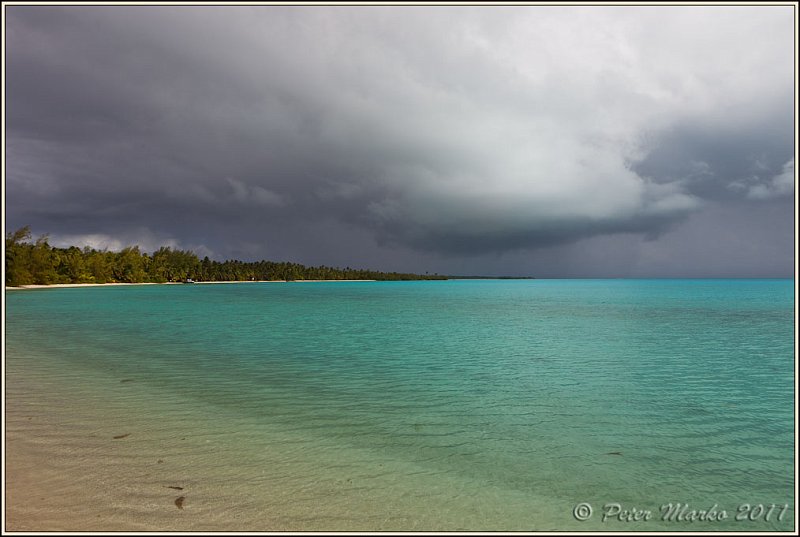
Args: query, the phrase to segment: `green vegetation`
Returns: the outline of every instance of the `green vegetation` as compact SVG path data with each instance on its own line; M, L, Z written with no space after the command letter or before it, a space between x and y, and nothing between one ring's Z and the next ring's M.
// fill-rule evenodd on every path
M30 228L26 226L6 236L6 286L15 286L35 284L84 283L131 283L183 281L191 278L195 281L320 280L370 279L375 280L440 280L448 278L437 275L422 275L320 266L310 267L295 263L266 261L246 262L236 260L214 261L205 256L201 261L194 252L162 247L151 255L140 251L138 246L129 246L118 252L100 251L87 247L81 249L77 247L61 248L50 246L46 235L32 241Z

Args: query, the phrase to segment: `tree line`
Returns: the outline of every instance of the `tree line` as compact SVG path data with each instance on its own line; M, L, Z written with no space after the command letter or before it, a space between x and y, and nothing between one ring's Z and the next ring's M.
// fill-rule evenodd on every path
M128 246L119 251L98 250L93 248L72 246L65 248L50 246L47 234L33 240L28 226L6 235L6 286L38 284L83 283L157 283L186 281L190 279L194 281L311 280L341 280L362 279L390 281L395 280L440 280L448 278L438 275L426 275L321 266L309 267L297 263L265 261L247 262L236 260L216 261L205 257L201 260L193 251L162 247L151 254L140 251L139 246Z

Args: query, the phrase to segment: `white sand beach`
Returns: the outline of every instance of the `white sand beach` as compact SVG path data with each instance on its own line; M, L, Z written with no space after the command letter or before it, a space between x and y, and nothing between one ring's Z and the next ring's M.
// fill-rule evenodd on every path
M19 286L6 286L4 290L44 289L53 288L101 287L120 286L157 285L183 285L185 282L166 282L160 283L146 282L140 283L107 283L103 284L95 283L46 284L34 284ZM341 280L251 280L229 281L196 281L191 283L198 284L230 284L253 283L309 283L332 282L372 282L377 280L365 280L343 279Z

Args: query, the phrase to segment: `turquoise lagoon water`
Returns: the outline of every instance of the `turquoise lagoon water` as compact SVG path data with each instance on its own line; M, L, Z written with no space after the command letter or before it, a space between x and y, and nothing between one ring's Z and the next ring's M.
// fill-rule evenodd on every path
M162 419L151 402L160 394L177 404L189 404L197 416L187 427L207 436L216 416L236 439L227 449L282 454L269 462L269 489L284 486L287 502L269 507L288 528L359 530L535 530L539 529L736 530L792 530L794 523L794 286L790 280L492 280L487 281L276 283L71 288L7 292L7 384L35 368L40 376L79 378L99 393L125 389L127 411ZM346 473L359 476L360 487L332 518L304 518L328 500L291 483L301 468L305 475L336 476L341 486L357 488ZM725 510L729 518L711 521L663 520L663 504L687 504L690 510ZM649 521L627 522L603 514L611 505L653 512ZM198 452L192 464L211 473L223 454L205 458ZM594 507L589 520L576 520L573 510L582 501ZM256 504L267 481L248 480ZM381 498L382 504L359 509L359 499ZM768 521L755 506L777 505ZM257 460L237 455L242 466Z

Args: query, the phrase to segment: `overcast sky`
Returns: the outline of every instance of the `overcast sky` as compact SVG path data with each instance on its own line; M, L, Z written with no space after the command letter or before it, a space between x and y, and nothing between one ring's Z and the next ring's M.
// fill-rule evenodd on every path
M794 269L794 6L646 6L367 7L261 6L6 6L6 230L31 225L34 234L50 233L52 244L116 248L139 243L147 252L163 245L190 249L213 258L265 259L402 271L552 277L743 276L792 277Z

